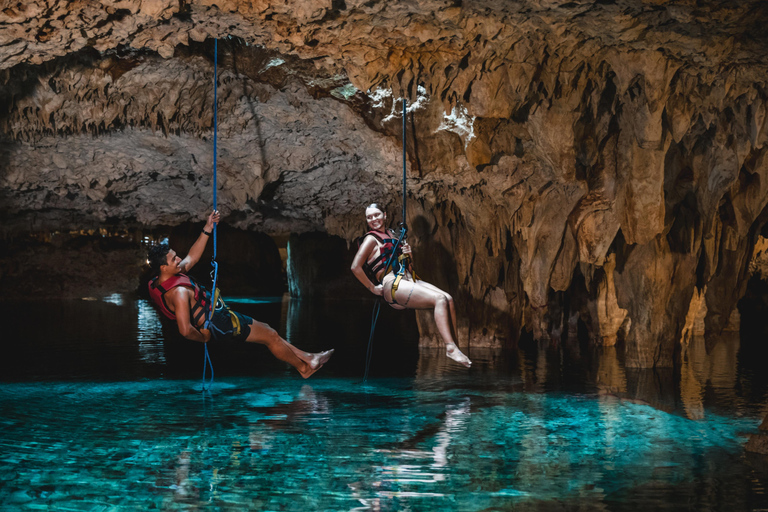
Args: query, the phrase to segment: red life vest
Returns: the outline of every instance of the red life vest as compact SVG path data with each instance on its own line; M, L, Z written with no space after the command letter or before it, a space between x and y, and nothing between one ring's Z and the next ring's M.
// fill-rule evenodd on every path
M366 261L362 266L365 273L371 282L376 285L381 284L378 280L377 275L384 268L386 273L390 270L385 268L389 261L395 246L397 242L397 238L382 238L380 232L374 231L370 231L363 237L371 235L382 245L378 248L380 252L378 257L371 261ZM398 273L401 267L400 258L402 254L401 247L398 245L396 255L391 262L391 269Z
M170 309L165 300L165 294L172 289L179 286L183 286L194 290L194 302L191 308L190 314L192 318L191 324L195 326L199 325L200 319L205 317L206 311L209 311L211 302L210 295L205 288L199 285L191 278L184 274L178 274L165 280L162 284L158 283L159 276L154 277L148 284L150 296L164 315L172 320L176 320L176 316Z

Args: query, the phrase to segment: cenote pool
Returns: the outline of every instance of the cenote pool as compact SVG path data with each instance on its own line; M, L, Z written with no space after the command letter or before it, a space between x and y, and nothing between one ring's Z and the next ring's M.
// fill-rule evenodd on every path
M319 303L262 299L239 300L235 308L270 323L297 345L310 350L336 347L336 355L320 372L306 381L258 346L210 347L216 375L211 391L201 392L202 347L175 337L144 300L122 296L104 298L5 305L3 323L15 326L5 339L0 388L0 510L330 510L476 511L495 510L758 510L768 508L764 460L744 453L744 443L766 414L766 383L753 356L745 357L738 337L726 338L708 353L699 339L684 350L682 368L674 372L626 370L616 350L531 344L512 351L470 351L475 364L468 372L434 350L416 350L412 322L384 314L368 383L362 383L371 304Z

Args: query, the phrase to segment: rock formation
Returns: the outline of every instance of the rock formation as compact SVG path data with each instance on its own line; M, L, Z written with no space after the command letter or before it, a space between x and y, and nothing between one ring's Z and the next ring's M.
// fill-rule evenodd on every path
M538 338L565 340L581 327L599 344L623 343L628 367L671 367L676 347L690 332L693 307L706 306L705 328L713 337L723 330L746 288L753 254L768 217L767 101L768 97L768 5L758 0L731 2L611 0L438 1L402 2L344 0L220 1L127 0L94 2L5 2L0 13L0 229L5 237L72 229L147 229L202 220L211 202L213 39L219 39L218 124L220 203L229 226L274 235L324 233L350 241L362 231L361 207L375 199L397 212L400 165L400 98L408 98L408 209L417 264L425 278L450 289L462 306L461 338L474 345L512 343L526 330ZM424 343L435 335L427 316L418 316Z

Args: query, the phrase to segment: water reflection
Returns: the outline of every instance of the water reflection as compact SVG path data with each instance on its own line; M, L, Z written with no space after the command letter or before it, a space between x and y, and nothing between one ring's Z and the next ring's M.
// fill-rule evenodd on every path
M336 348L334 356L322 371L330 371L334 374L362 378L365 366L365 357L370 334L373 301L341 301L337 300L307 301L291 299L284 304L287 310L286 329L286 340L309 351L325 350L331 347ZM413 375L418 359L418 334L414 311L396 311L390 308L381 308L373 338L373 354L370 372L370 377Z
M738 335L725 333L708 351L704 338L695 337L682 347L679 369L637 369L624 367L621 347L593 347L573 341L560 345L548 342L523 344L511 350L469 349L475 365L469 372L442 356L444 349L419 349L415 316L382 308L374 339L371 379L404 376L415 377L421 387L448 377L453 382L479 382L491 388L539 393L560 391L593 394L644 404L700 421L710 409L757 415L768 412L767 383L753 349L744 357L744 342ZM6 354L0 366L2 380L196 378L202 369L202 347L181 338L172 322L166 322L146 300L115 294L100 300L46 301L31 303L8 303L0 311L0 320L9 327ZM308 350L336 347L336 355L318 376L362 377L371 322L371 301L297 301L286 297L268 298L228 298L236 309L276 327L291 342ZM211 344L210 350L219 376L290 375L290 368L270 357L262 346Z
M166 362L164 350L162 328L160 317L155 308L152 307L147 300L137 300L137 307L138 311L137 320L137 334L138 348L141 361L148 364L162 364Z
M715 402L725 406L740 409L747 406L743 397L734 392L738 387L738 355L741 343L738 333L725 332L720 337L718 342L707 353L706 342L703 336L693 337L688 344L683 346L680 382L680 392L687 416L692 419L703 419L707 394L715 397Z
M115 293L103 298L104 302L105 302L117 305L118 306L122 306L123 304L123 295L118 293Z
M609 347L598 347L599 354L596 381L597 388L599 394L606 395L625 394L627 389L627 377L623 366L619 360L617 350L614 345Z

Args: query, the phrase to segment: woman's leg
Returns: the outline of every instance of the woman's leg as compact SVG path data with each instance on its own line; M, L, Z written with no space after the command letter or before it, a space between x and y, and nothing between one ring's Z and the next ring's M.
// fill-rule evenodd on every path
M455 310L455 304L453 299L451 295L436 286L424 281L419 280L421 281L417 281L419 284L436 292L441 293L445 295L448 302L451 322L453 329L453 333L457 341L458 339L457 318Z
M331 356L334 350L331 350L319 353L311 353L303 351L292 345L282 338L279 335L274 329L267 324L254 320L250 326L251 330L249 335L246 341L259 343L265 345L276 358L292 365L306 379L319 369Z
M460 351L456 345L451 333L451 307L448 300L450 296L441 290L436 291L423 285L422 281L414 282L402 278L394 297L400 305L406 306L410 309L433 309L438 330L446 345L448 357L467 367L471 366L471 361ZM392 279L385 279L384 288L384 293L391 297Z

